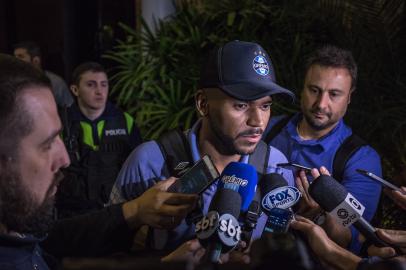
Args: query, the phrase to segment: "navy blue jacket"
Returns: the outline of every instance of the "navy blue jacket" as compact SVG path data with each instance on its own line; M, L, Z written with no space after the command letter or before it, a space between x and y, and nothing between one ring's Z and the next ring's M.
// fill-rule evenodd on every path
M5 270L26 270L31 269L40 270L57 269L61 267L60 262L63 257L94 257L106 255L116 252L123 251L127 251L131 248L134 233L128 226L123 216L122 212L121 205L115 205L99 211L69 219L59 220L46 237L38 238L31 235L19 235L12 236L0 235L0 269Z

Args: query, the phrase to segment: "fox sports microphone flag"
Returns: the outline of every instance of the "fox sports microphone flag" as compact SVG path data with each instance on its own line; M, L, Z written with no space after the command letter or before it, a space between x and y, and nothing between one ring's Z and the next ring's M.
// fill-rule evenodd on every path
M264 212L269 213L273 207L274 208L288 209L297 203L301 196L300 192L297 188L292 186L288 186L287 181L280 174L274 173L264 175L260 182L259 186L262 200L261 201L261 205Z

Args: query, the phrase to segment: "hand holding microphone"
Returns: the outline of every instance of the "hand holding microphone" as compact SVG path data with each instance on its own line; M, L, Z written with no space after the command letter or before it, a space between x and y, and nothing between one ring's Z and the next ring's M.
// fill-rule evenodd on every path
M405 210L406 210L406 187L398 187L391 183L391 182L387 181L371 172L361 169L356 169L357 172L368 177L373 180L379 183L385 188L384 190L385 194L389 196L398 206Z
M377 234L381 239L390 244L399 248L397 251L391 247L381 247L381 248L374 246L370 246L368 249L368 256L377 256L385 258L389 258L394 256L398 253L402 254L406 254L406 231L397 230L381 229L377 229Z
M279 174L275 173L264 175L259 184L259 188L261 196L261 205L263 212L269 216L263 232L286 232L288 228L290 220L293 218L293 213L290 208L297 203L301 195L299 191L296 187L289 186L286 180Z
M257 173L254 167L247 164L235 162L231 162L224 170L219 179L218 189L211 202L208 214L201 219L196 225L195 230L197 237L201 243L206 249L206 254L204 260L214 263L218 262L221 254L229 251L236 247L241 239L241 235L242 229L238 220L241 211L246 211L252 200L255 194L257 179Z
M138 228L145 224L155 228L165 228L170 229L176 227L187 214L187 213L193 209L197 199L197 195L183 194L178 194L167 192L168 187L175 182L175 178L169 178L169 179L161 181L146 191L139 197L123 204L123 214L129 225L134 228Z
M387 189L384 190L387 195L401 208L404 210L406 210L406 187L400 187L401 191L399 191Z
M383 246L388 246L388 244L383 241L378 237L377 237L375 228L370 225L362 216L365 208L354 196L346 191L346 189L333 178L329 176L323 175L313 181L313 182L309 189L309 193L317 203L343 226L348 227L352 225L362 234L366 237L366 239L375 245L382 247Z
M296 178L296 185L302 195L302 199L299 202L297 213L303 216L312 219L321 214L322 210L319 205L310 195L308 190L310 185L305 171L301 170ZM315 168L311 169L311 174L314 179L318 177L322 174L323 175L330 175L329 171L323 166L320 169L320 171Z
M329 238L324 230L319 226L315 224L310 220L298 215L296 220L292 221L291 228L300 231L305 235L312 250L316 254L320 261L327 265L334 267L334 269L356 269L356 268L361 260L362 259L341 247Z
M259 188L261 196L261 204L263 212L268 216L268 218L261 238L254 242L251 251L251 256L253 269L268 269L269 265L278 266L282 266L289 269L312 269L312 263L309 259L308 251L303 241L296 235L292 234L288 229L291 221L294 217L291 207L299 201L300 197L300 191L295 187L289 186L286 180L280 174L272 173L263 176L259 184Z

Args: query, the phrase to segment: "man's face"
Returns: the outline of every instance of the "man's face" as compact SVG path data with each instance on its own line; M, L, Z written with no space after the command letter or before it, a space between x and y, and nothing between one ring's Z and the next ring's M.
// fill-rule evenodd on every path
M312 65L308 71L305 78L304 88L302 92L301 101L301 107L306 123L313 129L319 131L325 130L334 127L345 114L351 97L351 77L347 69L343 68L339 68L323 67L319 65Z
M211 132L212 134L219 143L218 148L222 150L225 154L231 155L236 154L251 154L255 149L269 120L271 112L271 106L272 98L268 96L252 101L241 101L233 98L227 95L218 89L210 89L206 91L208 98L208 113L207 115Z
M101 72L85 71L80 77L80 81L78 86L73 86L72 91L76 97L77 96L80 107L93 110L97 110L104 109L107 101L109 86L107 76L105 72Z
M59 135L61 130L61 123L58 116L55 102L49 89L34 88L27 89L22 93L19 101L22 102L27 114L31 116L33 120L33 128L29 135L22 138L16 151L16 155L10 163L11 164L6 172L7 180L4 175L1 180L1 185L11 185L5 188L9 190L8 194L2 194L7 198L2 198L2 202L10 207L9 211L3 221L10 230L14 230L18 232L28 232L33 233L48 229L46 225L51 222L54 203L54 198L61 176L59 172L62 167L67 167L70 161L64 145Z
M14 56L19 59L25 61L23 62L32 63L32 58L31 56L25 48L16 48L14 51Z

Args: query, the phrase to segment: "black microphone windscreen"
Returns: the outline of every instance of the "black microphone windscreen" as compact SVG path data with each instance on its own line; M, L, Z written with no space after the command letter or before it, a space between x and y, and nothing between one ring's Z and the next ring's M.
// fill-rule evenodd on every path
M219 189L215 194L211 202L209 209L209 211L216 211L218 212L220 216L226 213L230 214L235 217L238 217L240 213L240 209L242 201L241 197L239 193L233 190L229 189Z
M287 186L289 185L282 175L275 173L269 173L271 174L267 174L263 175L259 183L259 187L262 194L265 194L277 188Z
M344 201L348 193L346 189L333 178L333 177L325 175L321 175L313 181L309 187L309 193L312 197L322 208L328 212L332 210L343 201Z

